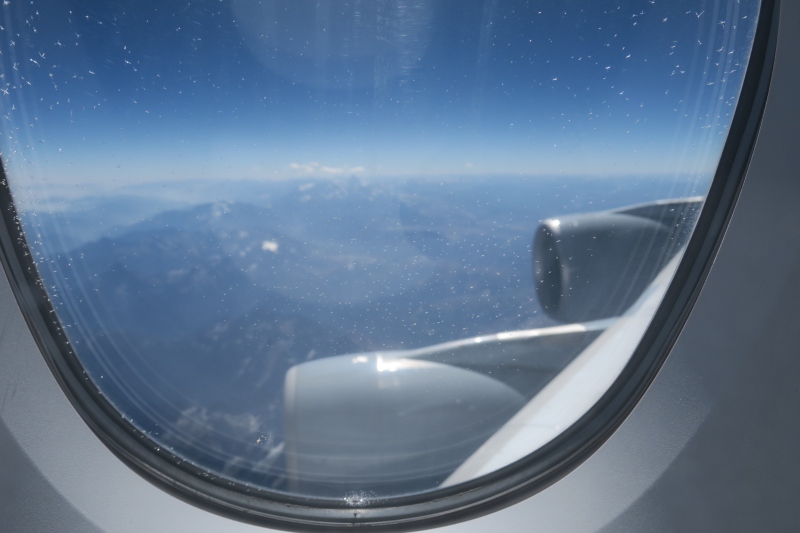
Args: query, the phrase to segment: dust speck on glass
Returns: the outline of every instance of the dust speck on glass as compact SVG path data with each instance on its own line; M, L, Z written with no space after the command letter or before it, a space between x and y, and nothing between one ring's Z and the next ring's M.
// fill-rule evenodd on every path
M0 147L3 164L31 252L58 319L87 374L122 416L162 448L213 476L282 493L329 499L357 508L372 500L425 492L480 477L531 453L565 430L595 403L626 363L664 293L714 175L743 81L758 16L758 1L271 0L155 1L88 0L4 1L0 18Z

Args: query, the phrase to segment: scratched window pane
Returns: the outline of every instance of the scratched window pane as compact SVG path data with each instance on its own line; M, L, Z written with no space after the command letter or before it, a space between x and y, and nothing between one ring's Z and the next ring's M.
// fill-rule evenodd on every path
M584 414L623 367L666 288L709 188L735 111L758 17L758 2L421 0L25 1L4 1L0 21L0 151L22 227L62 332L90 379L127 425L147 435L151 448L219 478L269 490L359 504L378 498L420 493L479 477L536 450ZM558 417L544 420L544 401Z

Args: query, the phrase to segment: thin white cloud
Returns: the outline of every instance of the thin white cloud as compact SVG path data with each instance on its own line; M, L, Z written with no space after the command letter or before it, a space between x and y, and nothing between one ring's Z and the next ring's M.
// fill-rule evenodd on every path
M339 174L343 173L346 169L339 167L332 167L324 166L319 169L324 173L329 174Z
M306 163L299 163L293 162L288 166L292 169L302 171L307 173L311 173L316 172L320 168L320 164L316 162Z
M303 163L291 162L288 167L293 170L307 174L326 174L331 175L359 173L366 170L364 166L346 167L347 166L338 167L323 165L317 162Z

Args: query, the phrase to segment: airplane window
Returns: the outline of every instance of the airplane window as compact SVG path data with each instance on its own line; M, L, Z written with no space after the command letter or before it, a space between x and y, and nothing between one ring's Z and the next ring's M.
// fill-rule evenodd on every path
M0 150L13 214L26 244L19 259L38 280L39 308L62 371L74 373L97 408L100 432L124 436L130 460L172 465L189 492L224 491L325 508L382 506L471 486L546 447L586 415L620 375L654 316L692 234L730 131L759 19L760 2L650 1L361 0L51 1L16 2L4 1L0 23Z

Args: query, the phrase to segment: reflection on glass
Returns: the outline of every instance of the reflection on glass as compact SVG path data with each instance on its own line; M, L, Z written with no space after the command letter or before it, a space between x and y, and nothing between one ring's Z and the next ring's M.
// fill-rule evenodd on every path
M34 259L67 337L89 376L121 414L160 447L215 475L273 491L362 503L368 500L428 491L483 475L529 453L573 423L617 375L658 304L713 176L740 89L758 13L758 2L552 2L391 0L382 2L214 0L180 4L94 0L33 3L5 2L0 26L3 163Z

